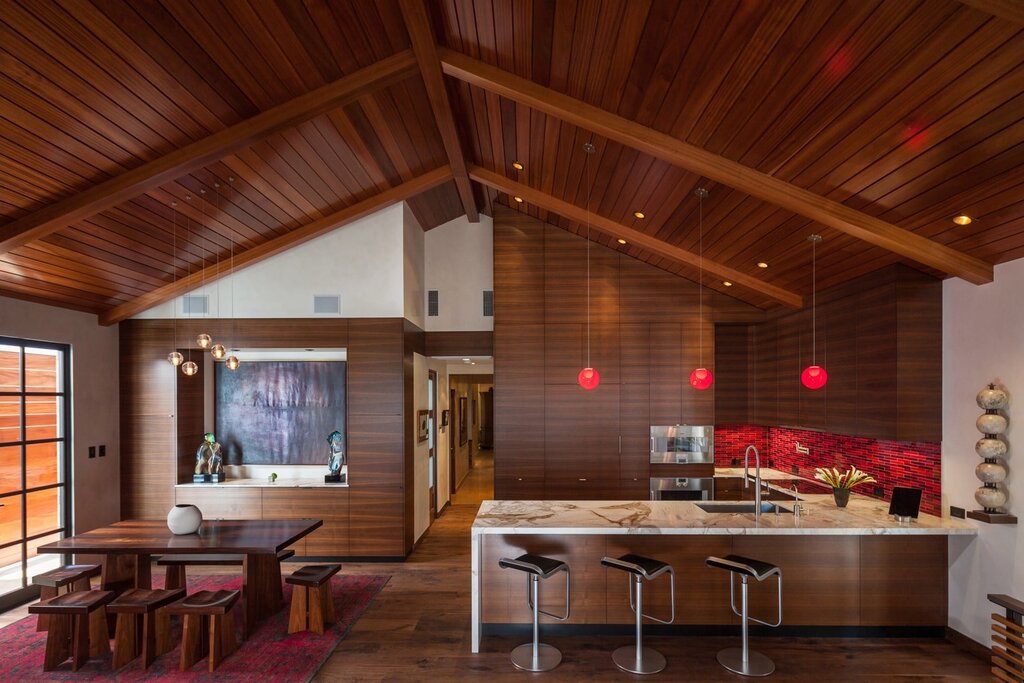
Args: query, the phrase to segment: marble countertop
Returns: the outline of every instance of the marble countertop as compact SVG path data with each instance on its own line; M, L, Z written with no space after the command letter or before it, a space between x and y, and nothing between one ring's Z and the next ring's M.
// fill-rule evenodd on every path
M690 501L483 501L472 527L472 534L544 534L611 535L642 534L663 535L977 535L977 528L971 523L956 519L946 519L922 513L916 521L908 524L899 523L887 514L888 502L853 494L847 508L837 508L831 494L800 493L801 515L765 513L757 521L753 513L732 513L706 512ZM779 501L782 506L792 508L793 502Z
M326 483L321 479L279 478L273 483L269 482L266 478L247 478L231 479L218 483L185 483L177 484L175 488L248 487L281 488L347 488L349 483Z

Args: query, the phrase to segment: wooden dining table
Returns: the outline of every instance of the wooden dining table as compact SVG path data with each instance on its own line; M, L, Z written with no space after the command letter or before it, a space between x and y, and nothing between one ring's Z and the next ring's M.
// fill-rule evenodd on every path
M280 610L281 574L277 554L322 525L322 520L310 519L284 520L205 520L197 533L182 535L172 534L163 520L127 520L62 539L39 547L39 553L102 555L101 585L103 589L120 593L130 588L152 588L151 563L154 555L179 554L231 554L243 556L243 572L242 601L244 605L244 623L246 636L252 633L259 622Z

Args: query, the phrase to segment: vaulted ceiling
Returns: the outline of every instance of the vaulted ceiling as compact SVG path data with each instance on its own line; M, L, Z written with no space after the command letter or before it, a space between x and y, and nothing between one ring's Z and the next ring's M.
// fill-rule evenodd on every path
M208 278L267 256L404 198L425 229L502 204L583 233L588 202L598 224L591 238L685 277L696 278L699 186L709 189L703 208L703 249L712 287L760 307L795 304L811 290L809 233L825 237L818 251L819 286L828 287L899 260L939 276L955 274L980 283L991 277L989 265L1024 256L1024 11L1000 0L848 0L534 0L224 0L13 0L0 4L0 293L98 313L109 323L182 291L204 270ZM962 212L976 219L965 227L950 220Z

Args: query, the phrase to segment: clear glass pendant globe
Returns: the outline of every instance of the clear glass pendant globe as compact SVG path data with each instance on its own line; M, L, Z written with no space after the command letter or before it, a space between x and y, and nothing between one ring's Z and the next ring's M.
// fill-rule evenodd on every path
M198 365L193 361L186 361L181 367L184 374L188 376L192 376L198 373Z
M240 362L238 358L232 355L227 358L225 362L226 367L230 370L235 370L239 367Z
M197 336L196 341L199 346L204 349L210 347L212 340L211 336L207 334L203 333Z
M226 353L226 349L223 345L218 343L219 344L215 344L210 348L211 354L214 358L219 360L225 357Z
M183 355L180 352L174 351L168 354L167 359L173 366L177 367L181 365L184 359Z

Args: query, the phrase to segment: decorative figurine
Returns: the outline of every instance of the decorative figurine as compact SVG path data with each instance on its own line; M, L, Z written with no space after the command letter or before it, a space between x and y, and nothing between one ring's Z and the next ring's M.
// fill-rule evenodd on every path
M204 439L196 452L196 465L193 478L193 483L216 483L224 481L224 477L220 444L216 442L213 432L204 434Z
M345 462L345 458L343 446L343 441L344 437L340 431L336 430L327 436L327 441L330 447L330 453L327 464L329 470L329 474L325 476L325 483L343 483L346 476L341 474L341 470Z
M976 451L982 462L976 466L975 472L982 485L975 490L975 499L983 508L968 512L967 516L973 519L990 523L1015 524L1018 518L1004 509L1008 499L1006 490L1001 486L1008 476L1008 470L1005 463L1008 446L1005 440L1005 433L1008 427L1008 420L1004 413L1009 403L1009 396L1004 388L998 386L993 382L979 392L976 398L977 405L986 412L977 418L976 425L983 436L976 444Z

